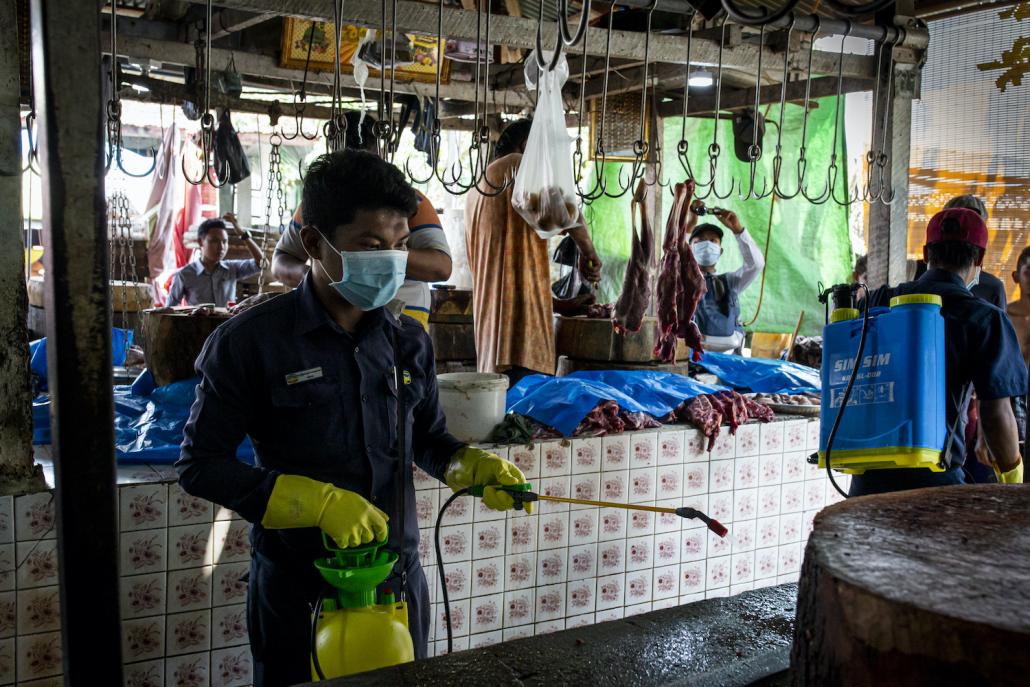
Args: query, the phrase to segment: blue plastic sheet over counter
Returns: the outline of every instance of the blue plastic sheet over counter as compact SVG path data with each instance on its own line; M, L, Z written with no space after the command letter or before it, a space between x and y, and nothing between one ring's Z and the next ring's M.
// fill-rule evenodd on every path
M48 390L47 337L36 340L29 343L30 363L30 372L35 377L36 391L44 391ZM112 364L116 366L124 365L128 348L133 344L134 331L112 327Z
M684 376L664 372L607 370L578 372L567 377L555 378L542 375L535 375L524 378L510 390L507 397L508 411L518 413L553 428L565 436L570 436L589 412L601 402L614 400L624 412L645 413L657 418L666 416L686 399L723 390L724 387L706 385Z
M775 393L794 394L810 392L820 392L821 388L820 370L785 361L762 358L746 358L735 355L711 352L705 352L703 358L698 365L717 377L726 384L737 390L748 390L758 393Z
M169 464L177 460L185 426L195 395L198 377L155 388L152 376L145 370L131 386L114 386L114 422L116 455L118 464L162 463ZM33 404L34 444L51 444L49 409L49 398L45 395L36 398ZM248 436L237 450L237 457L251 465L254 461L253 447Z

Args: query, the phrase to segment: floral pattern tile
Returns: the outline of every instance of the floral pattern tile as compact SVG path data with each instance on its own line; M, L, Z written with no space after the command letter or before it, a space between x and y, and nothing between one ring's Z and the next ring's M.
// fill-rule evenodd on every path
M208 524L200 524L172 527L168 528L168 569L172 570L204 566L212 564L213 547L212 540L212 526Z
M202 653L186 655L168 658L165 663L165 687L210 687L210 653Z
M188 494L177 484L170 484L168 488L168 526L186 525L213 522L214 504L202 498Z
M135 618L159 615L163 615L166 611L166 575L162 572L148 574L122 577L120 581L121 591L121 610L123 618Z
M212 610L211 620L212 634L211 643L212 649L248 644L246 604L237 604L239 605L218 607Z
M19 635L26 635L35 633L56 631L60 629L61 610L60 605L60 594L58 586L49 586L18 591L18 613L17 622Z
M58 556L56 540L41 540L34 542L18 542L17 547L17 585L19 589L25 589L58 584ZM14 566L14 560L10 560L10 567Z
M187 569L168 573L167 592L167 607L169 613L206 608L211 607L213 568L209 567Z
M166 484L147 484L143 485L120 486L119 490L120 506L120 527L122 532L149 529L162 528L168 526L168 489Z
M205 610L187 613L171 614L166 617L166 656L171 656L209 650L211 641L211 610Z
M246 578L249 571L249 563L232 563L216 565L213 570L212 591L211 601L213 606L218 606L242 603L246 601L248 582Z
M241 687L252 684L253 679L252 674L253 670L252 659L249 648L235 648L212 651L211 656L211 687Z
M56 538L55 523L55 506L52 492L47 491L16 497L14 501L15 514L14 521L16 540L20 542Z
M123 669L124 687L164 687L164 660L155 660L125 665Z
M19 682L52 676L60 674L62 670L62 660L61 637L59 632L54 632L17 637L17 673Z

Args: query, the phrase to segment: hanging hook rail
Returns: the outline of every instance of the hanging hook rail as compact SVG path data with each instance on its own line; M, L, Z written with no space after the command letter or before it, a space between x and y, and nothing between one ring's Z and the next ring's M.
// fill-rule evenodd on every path
M105 167L105 172L109 172L114 164L123 173L130 177L139 178L148 176L156 169L157 159L157 147L152 148L150 153L151 163L149 168L141 173L132 172L126 169L122 161L123 145L121 116L122 110L119 92L117 40L117 0L111 0L111 25L110 29L111 41L110 84L111 94L106 106L107 122L107 157ZM34 106L31 115L35 118ZM31 156L28 164L32 164ZM30 135L30 146L32 141Z
M200 124L200 129L201 152L203 160L202 173L197 179L191 178L186 167L185 153L181 160L181 167L185 180L192 185L200 185L206 181L212 186L219 188L225 186L229 178L229 172L227 163L223 163L221 170L216 169L217 165L212 159L214 154L214 118L210 110L211 74L212 0L207 0L206 5L205 38L205 47L203 52L204 92L204 113L201 117Z
M761 6L758 13L752 13L745 9L737 6L732 0L721 0L721 4L727 15L737 23L752 26L760 25L764 27L783 18L792 12L801 0L788 0L780 9L773 11Z
M760 103L760 94L762 83L762 66L765 32L766 27L763 23L760 28L753 115L755 119L752 131L752 141L747 151L749 167L749 184L747 193L740 196L742 200L751 199L763 199L769 196L773 191L768 184L768 178L763 180L763 189L761 193L755 193L755 183L758 163L762 156L762 149L758 141L758 122ZM742 184L738 182L739 190L743 191Z
M703 200L713 195L722 201L732 195L734 187L734 179L730 178L730 187L724 194L716 190L718 165L721 149L718 143L718 137L721 107L723 56L727 23L724 17L722 24L718 55L717 80L712 143L709 145L708 152L711 183L705 194L695 194L695 197Z
M535 41L537 46L534 55L535 59L540 70L553 71L560 61L563 38L562 32L560 29L560 22L563 15L562 10L562 0L555 0L558 7L558 19L559 29L556 34L554 49L549 63L544 56L542 33L543 27L543 7L541 2L538 14L538 22Z
M483 66L483 90L481 118L477 122L478 137L473 142L474 149L470 150L470 155L474 155L476 166L474 170L475 184L479 193L490 197L499 195L507 190L514 182L514 176L509 176L502 180L500 185L495 185L487 175L487 168L489 164L491 155L490 130L487 124L488 111L490 96L490 77L489 66L491 61L492 49L490 38L490 31L492 15L492 8L490 0L483 0L486 5L485 40L485 52ZM560 4L561 0L555 0Z
M318 128L310 135L303 131L304 116L306 107L306 85L312 52L315 26L313 21L309 31L309 37L307 53L301 86L299 91L293 93L295 132L291 135L287 134L282 126L280 126L280 136L285 140L292 141L299 137L311 141L316 140L318 136Z

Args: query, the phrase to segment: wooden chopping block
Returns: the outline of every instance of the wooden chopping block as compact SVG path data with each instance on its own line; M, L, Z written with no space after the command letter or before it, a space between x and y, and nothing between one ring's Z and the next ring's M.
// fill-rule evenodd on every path
M653 353L658 334L658 323L656 317L645 317L640 332L621 334L615 332L610 319L555 316L556 355L565 355L572 359L605 362L649 363L657 360ZM688 361L688 348L682 340L677 341L677 361Z
M150 284L138 282L111 280L110 284L111 292L111 302L113 312L140 312L153 306L152 294ZM45 308L45 298L44 293L45 283L43 277L34 276L29 279L27 285L29 304L38 308Z
M474 327L472 323L439 322L431 319L429 325L429 332L433 345L436 361L475 361L477 358L475 346Z
M916 490L851 499L824 509L817 517L806 550L799 591L796 627L791 661L794 685L1026 685L1030 668L1030 605L1027 601L1030 574L1030 485L970 485Z
M194 364L208 336L221 324L230 318L226 309L217 309L211 315L190 315L192 308L183 308L167 312L149 310L144 312L144 347L147 364L158 386L190 378L195 376Z

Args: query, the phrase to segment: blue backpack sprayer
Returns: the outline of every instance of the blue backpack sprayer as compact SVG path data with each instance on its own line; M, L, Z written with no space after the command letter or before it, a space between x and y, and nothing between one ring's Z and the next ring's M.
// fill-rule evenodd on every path
M889 307L869 307L869 295L864 284L839 284L824 291L819 298L828 307L823 342L820 450L808 460L826 469L833 486L846 497L833 478L832 470L859 475L870 469L925 468L935 471L944 471L942 447L946 436L944 322L940 313L942 298L931 294L910 294L893 297ZM866 289L861 313L858 309L858 290Z

